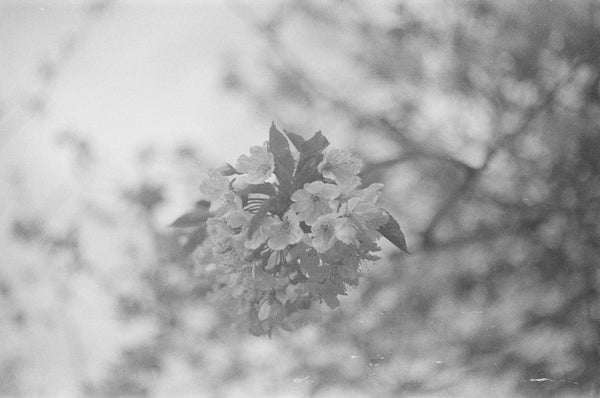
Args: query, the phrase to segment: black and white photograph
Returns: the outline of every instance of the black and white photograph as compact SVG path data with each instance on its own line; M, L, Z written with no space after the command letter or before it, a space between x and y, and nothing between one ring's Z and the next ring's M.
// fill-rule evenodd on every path
M600 398L600 0L0 0L0 398Z

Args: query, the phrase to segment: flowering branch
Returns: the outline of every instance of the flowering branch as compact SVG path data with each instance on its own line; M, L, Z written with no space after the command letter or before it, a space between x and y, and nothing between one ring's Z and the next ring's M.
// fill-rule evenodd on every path
M329 147L329 141L318 131L309 140L290 132L281 133L273 123L270 130L268 143L250 148L250 155L240 155L235 167L229 164L218 169L209 170L208 177L201 183L200 190L210 203L209 208L184 215L174 222L174 226L206 228L215 262L227 280L226 284L249 317L248 321L251 331L256 334L270 333L274 326L289 327L286 319L300 308L306 308L314 301L323 301L332 309L340 304L336 296L346 294L347 285L357 286L361 265L379 259L374 253L380 249L376 242L382 236L407 253L405 238L398 223L380 204L382 183L361 187L362 181L358 175L362 168L362 161L349 152Z

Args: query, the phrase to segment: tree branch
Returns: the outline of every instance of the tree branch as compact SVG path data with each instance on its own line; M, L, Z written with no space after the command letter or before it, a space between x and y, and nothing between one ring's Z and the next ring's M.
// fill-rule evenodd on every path
M505 135L499 138L496 143L489 148L482 164L477 168L468 171L462 184L460 184L442 204L433 216L428 226L422 234L424 245L426 247L432 244L433 235L438 225L448 213L464 195L468 193L478 181L481 175L486 171L496 154L521 136L527 133L531 124L555 99L558 92L573 79L576 69L584 61L581 58L573 63L568 74L553 85L551 89L547 91L543 98L525 112L519 123L512 132Z

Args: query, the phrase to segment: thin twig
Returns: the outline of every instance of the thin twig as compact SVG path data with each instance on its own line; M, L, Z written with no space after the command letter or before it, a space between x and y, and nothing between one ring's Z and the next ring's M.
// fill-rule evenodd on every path
M451 209L456 205L459 200L470 191L477 182L482 174L486 171L494 157L502 149L509 145L521 136L528 132L531 124L555 99L558 92L573 79L576 69L584 61L580 59L573 64L568 74L564 78L559 80L544 96L540 101L528 109L522 117L520 122L512 132L499 138L495 144L491 146L487 152L483 162L478 168L470 170L466 175L463 181L442 204L432 218L428 226L422 234L424 246L431 246L435 230L439 224Z

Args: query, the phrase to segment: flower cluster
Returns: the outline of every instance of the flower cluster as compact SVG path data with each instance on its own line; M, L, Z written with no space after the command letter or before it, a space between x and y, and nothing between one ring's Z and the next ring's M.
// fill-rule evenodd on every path
M211 202L205 218L206 228L215 262L223 274L229 276L227 283L249 317L248 321L251 331L257 334L269 333L274 326L286 327L288 318L298 310L308 308L313 301L323 301L332 308L340 304L336 296L345 293L348 285L358 285L361 264L378 259L373 253L378 250L377 239L383 236L406 252L404 237L397 222L381 206L381 183L363 187L359 173L362 167L362 161L347 151L330 148L328 140L319 132L307 140L296 134L282 133L273 125L270 130L269 141L250 149L250 154L240 156L236 164L210 170L199 191Z

